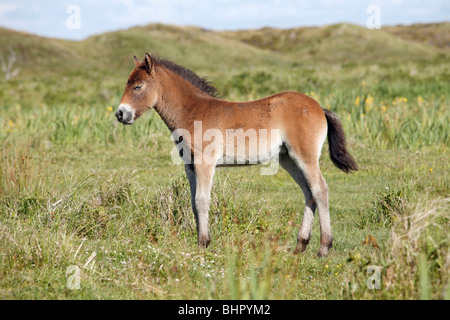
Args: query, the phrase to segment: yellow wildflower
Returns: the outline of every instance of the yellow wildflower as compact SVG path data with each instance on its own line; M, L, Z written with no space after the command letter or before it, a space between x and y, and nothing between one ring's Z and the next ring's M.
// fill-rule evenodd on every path
M15 125L13 121L12 120L8 120L10 121L8 122L10 127L14 127Z
M381 110L384 114L385 111L386 113L387 107L383 105L381 108Z
M401 105L403 103L407 103L407 101L408 101L406 97L396 97L392 103L394 105Z
M374 98L369 94L366 99L365 101L366 109L369 108L369 111L371 106L372 106Z
M421 105L424 101L424 99L420 96L418 96L417 99L418 104Z
M113 110L114 109L110 106L109 105L106 109L108 110L106 111L112 112Z
M360 105L360 98L361 97L357 96L354 103L357 107L358 106Z
M319 100L319 98L317 94L313 91L312 90L309 94L310 97L316 100Z

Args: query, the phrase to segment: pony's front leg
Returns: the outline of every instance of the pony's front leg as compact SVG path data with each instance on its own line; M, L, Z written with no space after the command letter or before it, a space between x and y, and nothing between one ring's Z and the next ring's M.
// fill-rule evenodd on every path
M197 229L197 234L198 232L198 214L196 208L195 202L196 188L196 182L194 165L192 164L185 164L185 171L189 182L191 194L191 203L196 223Z
M197 213L197 223L198 241L198 245L206 248L209 244L211 240L209 229L209 208L211 193L211 189L213 177L215 169L215 165L207 164L195 164L195 177L196 183L195 202L195 206Z

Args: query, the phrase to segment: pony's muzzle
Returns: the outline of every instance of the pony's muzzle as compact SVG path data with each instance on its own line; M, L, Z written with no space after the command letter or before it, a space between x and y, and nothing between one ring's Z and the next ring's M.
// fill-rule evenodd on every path
M118 109L115 115L118 121L124 124L132 124L134 121L134 112L130 107L130 106L125 104L121 104Z
M117 111L115 115L118 121L121 122L122 122L123 118L123 113L120 109L119 111Z

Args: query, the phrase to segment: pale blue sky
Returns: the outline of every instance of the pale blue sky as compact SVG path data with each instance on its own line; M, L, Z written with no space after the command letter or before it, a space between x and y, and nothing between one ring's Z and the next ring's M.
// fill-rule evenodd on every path
M82 39L94 34L158 22L179 25L192 25L215 30L230 30L256 28L267 26L285 28L304 26L314 26L344 22L357 24L365 26L368 18L367 8L372 5L380 7L380 16L381 28L385 25L405 24L450 21L450 0L444 0L326 0L307 1L299 0L136 0L97 0L66 0L58 1L42 0L38 1L26 0L0 0L0 26L51 37L70 39ZM72 5L79 9L79 29L67 27L67 21L78 21L71 18L74 11L68 10Z

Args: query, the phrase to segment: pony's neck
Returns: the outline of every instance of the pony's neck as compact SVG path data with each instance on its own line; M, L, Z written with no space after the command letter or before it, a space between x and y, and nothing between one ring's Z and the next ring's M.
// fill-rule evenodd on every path
M183 78L168 70L162 67L159 67L157 72L160 86L160 97L154 108L161 117L167 126L172 131L182 128L184 129L189 125L185 120L192 117L188 114L197 106L205 104L205 100L212 100L214 99L196 88Z

